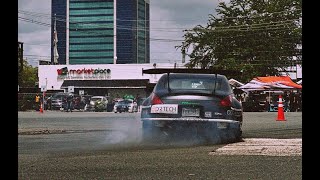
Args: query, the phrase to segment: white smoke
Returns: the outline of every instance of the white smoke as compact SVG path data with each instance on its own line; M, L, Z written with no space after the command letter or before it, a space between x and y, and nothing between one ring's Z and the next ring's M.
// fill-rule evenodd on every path
M122 145L135 144L139 144L141 140L141 124L140 119L132 119L132 121L125 120L113 121L113 122L110 126L111 132L107 134L103 143L104 144L117 145L115 144Z

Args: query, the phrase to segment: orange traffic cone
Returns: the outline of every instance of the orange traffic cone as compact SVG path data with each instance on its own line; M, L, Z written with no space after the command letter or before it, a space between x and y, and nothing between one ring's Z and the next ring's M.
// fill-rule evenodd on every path
M40 113L44 113L43 112L42 102L40 105L40 111L39 109Z
M282 101L282 97L283 96L279 95L278 110L278 114L277 121L286 121L284 115L284 111Z

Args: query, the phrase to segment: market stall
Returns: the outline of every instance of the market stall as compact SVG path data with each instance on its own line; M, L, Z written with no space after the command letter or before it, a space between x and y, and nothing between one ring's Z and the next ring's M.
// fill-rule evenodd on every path
M296 83L292 81L292 79L288 76L268 76L264 77L259 77L253 78L250 82L237 88L242 90L247 93L247 95L244 101L244 108L248 111L277 111L277 102L275 99L281 94L285 102L284 103L288 111L294 111L301 110L301 106L302 100L301 95L302 85Z

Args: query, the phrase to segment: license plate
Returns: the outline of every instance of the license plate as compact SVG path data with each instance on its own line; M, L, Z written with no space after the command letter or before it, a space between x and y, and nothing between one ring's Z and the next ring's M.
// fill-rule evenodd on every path
M161 104L157 105L152 105L151 108L151 113L156 113L171 114L178 114L178 104Z
M217 127L220 129L226 129L228 125L228 123L224 122L217 122Z
M188 116L200 116L200 110L199 109L191 108L182 108L182 116L185 116L183 117Z

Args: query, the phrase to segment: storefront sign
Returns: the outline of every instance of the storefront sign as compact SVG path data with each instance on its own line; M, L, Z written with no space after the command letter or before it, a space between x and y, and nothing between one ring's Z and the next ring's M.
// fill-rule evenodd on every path
M98 69L91 68L87 69L87 68L76 69L72 69L68 70L68 67L63 67L65 68L57 69L58 79L110 79L111 77L111 70L109 69L104 69L96 68Z
M73 94L74 90L74 86L68 86L68 92L72 92Z
M41 88L41 92L46 92L47 91L47 87L42 85Z
M84 90L79 90L79 95L84 95Z

